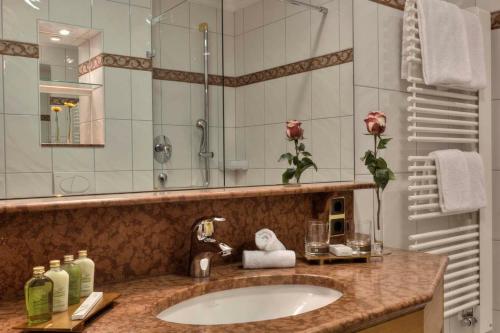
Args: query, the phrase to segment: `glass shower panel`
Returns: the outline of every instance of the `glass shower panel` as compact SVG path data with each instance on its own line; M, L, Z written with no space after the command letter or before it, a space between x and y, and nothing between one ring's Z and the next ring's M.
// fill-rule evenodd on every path
M171 0L167 1L153 0L152 36L153 76L153 121L156 150L154 165L155 189L166 189L206 187L217 187L224 186L223 161L223 122L222 55L222 0Z

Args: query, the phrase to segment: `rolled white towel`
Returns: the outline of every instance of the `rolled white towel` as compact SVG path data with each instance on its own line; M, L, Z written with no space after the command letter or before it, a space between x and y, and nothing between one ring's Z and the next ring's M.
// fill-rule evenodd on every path
M255 241L256 245L259 250L267 251L271 251L286 250L285 246L283 244L277 237L273 231L269 229L262 229L257 231L255 235Z
M278 251L243 251L243 267L246 269L275 268L286 268L295 267L296 260L296 256L294 251L288 250L280 250Z

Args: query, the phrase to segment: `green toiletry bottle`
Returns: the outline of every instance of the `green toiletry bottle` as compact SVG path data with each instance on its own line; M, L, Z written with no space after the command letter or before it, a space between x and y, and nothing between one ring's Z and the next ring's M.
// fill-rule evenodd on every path
M69 305L78 304L80 301L81 279L81 271L79 266L74 263L74 259L73 255L64 255L64 264L61 269L65 270L69 275L69 286L68 303Z
M52 280L44 275L45 269L43 266L37 266L33 268L33 276L30 280L26 282L24 289L28 323L30 325L41 323L48 321L52 319L53 303L53 284Z

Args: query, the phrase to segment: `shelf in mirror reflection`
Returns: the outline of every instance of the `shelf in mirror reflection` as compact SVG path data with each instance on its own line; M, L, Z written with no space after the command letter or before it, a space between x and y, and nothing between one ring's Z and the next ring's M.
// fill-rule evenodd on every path
M92 91L101 87L101 84L96 84L75 82L63 81L53 81L41 80L39 85L40 93L55 93L69 95L91 95Z

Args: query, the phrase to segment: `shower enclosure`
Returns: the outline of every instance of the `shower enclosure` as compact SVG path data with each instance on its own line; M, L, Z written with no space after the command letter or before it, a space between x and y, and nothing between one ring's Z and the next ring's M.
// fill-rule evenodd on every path
M188 1L172 0L170 1L156 1L153 10L152 28L153 88L153 121L155 142L160 142L160 150L169 143L170 151L169 159L155 158L154 166L155 188L160 189L224 186L223 159L223 96L222 77L223 73L222 62L223 51L222 44L222 0L208 0Z

